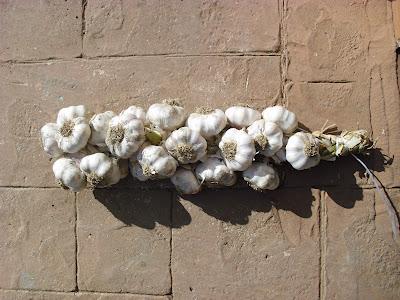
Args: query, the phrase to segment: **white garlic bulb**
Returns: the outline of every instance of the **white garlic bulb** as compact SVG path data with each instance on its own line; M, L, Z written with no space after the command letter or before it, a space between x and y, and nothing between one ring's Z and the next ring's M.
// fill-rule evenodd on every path
M128 158L133 155L134 151L135 153L143 143L145 139L144 130L144 125L142 120L138 119L131 118L131 115L126 114L113 117L110 122L105 141L108 147L110 152L114 155L120 158Z
M115 113L111 111L107 111L105 112L93 115L89 122L89 124L91 128L91 136L89 140L89 143L96 146L101 147L103 148L107 146L105 142L106 137L109 126L110 121L114 116L115 118Z
M163 147L151 145L146 147L138 154L137 159L139 164L140 164L143 175L149 179L159 179L171 177L175 172L178 165L177 162Z
M215 157L211 157L206 160L198 165L195 170L196 177L201 181L201 183L206 185L210 187L221 186L231 186L235 184L237 179L236 173L227 167L222 159Z
M87 182L89 188L104 187L109 186L116 183L120 180L120 172L117 159L113 159L109 157L103 153L97 153L90 155L86 156L81 160L80 164L80 168L82 172L86 175Z
M44 151L52 158L56 158L60 157L63 153L63 152L58 146L57 140L58 130L58 125L54 123L46 123L41 129L41 140Z
M121 112L120 115L124 120L138 119L142 121L144 124L146 121L146 113L144 109L140 107L136 106L131 106Z
M171 178L171 181L174 185L178 192L182 194L194 194L198 193L201 189L201 185L198 181L192 170L187 169L183 168L179 168L176 172Z
M266 108L262 113L263 118L267 121L275 123L280 127L285 134L289 134L294 132L297 128L298 127L298 123L296 115L292 112L281 106L277 105L278 106L274 106Z
M247 130L248 134L253 138L256 144L260 148L260 153L268 157L270 157L276 153L282 147L283 143L283 132L277 124L263 120L257 120L248 127Z
M256 110L248 107L242 106L235 106L228 108L225 112L225 114L230 125L236 128L240 129L249 126L254 122L257 120L261 119L261 113Z
M251 164L256 153L253 139L244 131L233 128L231 128L225 132L220 141L219 146L221 153L228 168L234 171L242 171L248 168Z
M320 160L319 147L319 141L311 133L298 132L291 136L290 135L288 142L286 146L286 159L295 169L300 170L308 169L315 166L319 164Z
M225 114L222 110L218 109L201 108L195 113L190 114L187 120L187 127L195 131L198 131L204 138L209 138L218 134L224 129L227 123L227 119Z
M249 184L249 186L258 191L267 190L274 190L278 187L280 182L278 174L274 168L266 163L254 162L248 169L243 172L243 177L245 181Z
M182 127L174 131L173 131L166 141L165 146L168 151L173 157L177 159L179 163L184 164L193 163L199 160L206 155L207 143L205 139L196 131L192 130L187 127Z
M279 164L286 161L286 146L288 141L288 137L286 136L284 136L282 142L283 140L283 144L281 148L270 158L272 159L274 163Z
M72 191L77 192L81 190L85 187L86 183L85 176L83 172L80 169L77 163L73 159L69 158L64 158L64 157L56 160L53 165L53 172L55 176L57 184L65 189L69 189Z
M174 130L183 124L185 120L184 108L176 101L172 100L168 100L163 103L157 103L150 106L147 112L146 116L148 121L154 125L164 130L170 131Z
M82 105L77 106L72 106L61 109L58 114L57 119L58 131L57 140L58 146L63 152L70 153L74 153L85 147L88 141L91 134L91 130L86 118L87 114L86 108Z

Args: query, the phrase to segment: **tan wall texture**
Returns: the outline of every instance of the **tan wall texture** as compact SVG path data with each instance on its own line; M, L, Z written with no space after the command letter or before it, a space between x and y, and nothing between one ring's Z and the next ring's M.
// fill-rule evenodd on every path
M112 189L75 194L56 189L49 160L40 148L39 129L45 123L55 119L56 112L63 106L84 104L94 111L119 110L136 103L146 106L165 98L179 98L189 110L204 104L224 108L239 102L247 102L259 108L278 103L288 106L312 130L319 129L328 118L342 129L365 128L371 132L381 150L364 159L385 186L394 203L400 208L400 107L391 1L381 0L242 0L169 1L107 0L62 0L46 1L2 0L0 4L0 137L0 217L0 299L197 299L400 299L400 246L392 238L389 222L383 203L353 159L345 158L335 163L323 163L315 169L299 172L285 168L285 184L277 191L261 195L244 188L205 191L196 196L180 198L171 190L158 185L141 185L129 179Z

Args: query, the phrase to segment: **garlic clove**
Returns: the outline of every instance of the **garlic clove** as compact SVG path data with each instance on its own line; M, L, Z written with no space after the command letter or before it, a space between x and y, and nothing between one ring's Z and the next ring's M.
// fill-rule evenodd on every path
M225 112L225 114L227 118L228 123L232 126L239 129L249 126L254 122L257 120L261 119L261 113L254 109L248 107L240 106L232 106L234 107L229 107Z
M53 158L57 158L63 155L63 151L58 147L57 139L58 131L58 125L54 123L46 123L41 129L41 140L44 151L51 157Z
M112 118L115 117L115 113L111 111L107 111L105 112L93 115L89 122L89 123L91 130L91 136L89 140L89 143L100 147L107 147L105 142L106 136L109 126L109 124Z
M183 107L178 104L174 102L170 102L166 101L166 103L157 103L150 106L147 112L146 117L149 122L158 127L164 130L170 131L174 130L183 124L186 118Z
M85 106L83 105L79 105L77 106L71 106L64 108L63 108L58 112L57 119L56 123L60 126L61 126L66 122L73 119L80 117L85 118L87 117L88 112Z
M65 189L69 189L74 192L80 191L85 188L86 183L85 176L75 161L69 158L59 158L54 162L53 167L53 172L55 176L57 182L61 187Z
M187 127L195 131L198 131L203 137L208 138L219 134L225 127L227 123L227 118L225 114L222 110L218 109L206 109L202 108L198 112L190 114L187 120Z
M255 190L260 191L269 190L273 190L277 189L280 183L279 176L276 170L271 166L266 163L254 162L250 167L243 172L243 177L246 182Z
M123 122L127 122L133 119L138 119L142 121L144 124L146 121L146 113L144 109L140 107L136 106L131 106L121 112L120 115L119 115L122 121Z
M267 107L262 113L262 117L267 121L275 123L279 126L285 134L290 134L294 132L297 128L298 127L298 123L296 115L292 112L281 106L277 105L278 106Z
M193 172L193 171L187 169L181 168L179 168L176 172L171 178L171 182L172 182L179 193L184 194L195 194L201 191L201 186Z

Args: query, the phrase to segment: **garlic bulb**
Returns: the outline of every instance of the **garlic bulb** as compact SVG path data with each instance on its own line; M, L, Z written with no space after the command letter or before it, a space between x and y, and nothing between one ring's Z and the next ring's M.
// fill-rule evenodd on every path
M277 174L276 170L266 163L254 162L248 169L243 172L243 177L245 181L249 184L249 186L258 191L267 190L274 190L278 187L280 182L278 172Z
M279 126L274 123L263 120L257 120L248 127L247 130L248 134L253 138L256 144L260 148L260 153L268 157L273 155L282 147L283 143L282 138L283 140L283 133Z
M123 114L118 116L113 117L110 122L105 141L111 153L116 156L120 158L129 158L134 152L138 150L143 143L145 139L144 130L144 125L142 120L133 118L131 114Z
M142 182L146 181L150 179L149 177L144 175L143 172L141 165L136 161L129 161L129 169L132 176Z
M319 147L319 141L311 133L298 132L291 136L290 135L288 142L286 146L286 159L294 168L298 170L302 170L310 168L315 166L319 164L320 160Z
M175 172L178 165L176 160L170 155L168 153L163 147L151 145L146 147L138 154L137 159L141 167L143 175L149 179L154 179L167 178L172 176Z
M282 148L277 151L271 158L276 164L281 164L281 163L286 161L286 146L288 141L288 137L286 136L284 136L283 139L283 144Z
M335 138L336 143L336 147L335 156L342 156L347 155L350 153L354 153L356 154L364 152L372 147L373 143L369 137L367 130L356 130L354 131L343 131L340 136Z
M292 112L283 107L278 105L278 106L269 107L265 109L262 113L263 118L267 121L275 123L280 127L285 134L289 134L293 132L297 129L298 123L296 115Z
M176 172L171 178L171 182L172 182L179 193L184 194L195 194L199 192L201 188L201 184L198 181L192 170L190 170L183 168L179 168Z
M114 116L115 118L115 113L111 111L107 111L105 112L93 115L89 122L89 123L91 130L91 136L89 140L89 144L95 145L99 147L107 147L105 141L110 121Z
M235 184L237 179L235 172L229 169L225 164L221 158L211 157L206 160L198 165L195 170L196 177L201 181L201 183L206 185L210 187L221 186L231 186Z
M163 103L157 103L150 106L147 112L146 116L148 121L154 125L164 130L170 131L174 130L183 124L185 120L184 108L176 101L172 100L168 100Z
M90 155L86 156L81 160L80 167L81 171L86 175L88 186L89 188L104 187L117 183L120 179L121 174L119 168L117 159L113 159L102 153L97 153Z
M198 131L204 138L209 138L218 134L224 129L227 123L227 119L225 114L222 110L218 109L201 108L195 113L190 114L187 120L187 127L195 131Z
M41 140L44 151L52 158L56 158L60 157L63 153L63 152L58 146L57 140L58 130L58 125L54 123L46 123L41 129Z
M146 113L144 109L140 107L136 106L131 106L121 112L120 114L121 118L126 119L124 120L138 119L142 121L144 124L146 121Z
M77 164L73 159L69 158L59 158L54 162L53 167L53 172L55 176L57 182L61 187L65 189L69 189L72 191L77 192L81 190L85 187L86 183L85 176L82 172Z
M248 107L242 106L235 106L228 108L225 112L225 114L230 125L236 128L240 129L246 127L250 125L257 120L261 119L261 115L258 111Z
M182 127L174 131L173 131L166 141L165 146L168 151L173 157L177 159L179 163L184 164L193 163L197 161L206 155L207 143L205 139L196 131L192 130L187 127Z
M82 104L78 106L72 106L61 109L58 114L57 119L58 130L57 139L58 146L63 152L70 153L78 152L81 149L85 147L88 141L91 134L91 130L86 118L87 114L86 109Z
M231 128L225 132L220 141L219 146L226 165L230 169L234 171L242 171L248 168L251 164L256 153L253 139L244 131L233 128Z

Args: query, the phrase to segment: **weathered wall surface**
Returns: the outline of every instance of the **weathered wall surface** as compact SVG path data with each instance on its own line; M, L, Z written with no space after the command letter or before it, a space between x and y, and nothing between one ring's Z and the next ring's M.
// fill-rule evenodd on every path
M45 123L54 119L57 111L67 105L84 104L94 111L110 109L118 111L134 103L146 106L165 98L179 98L189 110L204 104L224 108L239 102L247 102L259 108L278 103L287 105L311 131L319 129L328 118L342 129L366 128L371 132L381 150L365 160L385 186L396 205L400 209L400 107L391 3L384 0L320 1L316 0L204 1L141 1L113 0L5 1L0 2L0 130L0 227L0 299L324 299L400 299L400 246L393 241L388 218L383 203L366 178L362 169L349 157L335 163L323 163L315 169L299 172L287 169L285 183L279 190L259 195L247 189L205 191L196 196L180 198L171 191L147 185L145 190L130 179L113 189L75 194L58 190L54 182L50 162L39 146L39 129Z

